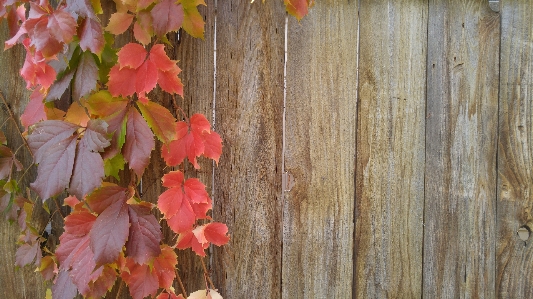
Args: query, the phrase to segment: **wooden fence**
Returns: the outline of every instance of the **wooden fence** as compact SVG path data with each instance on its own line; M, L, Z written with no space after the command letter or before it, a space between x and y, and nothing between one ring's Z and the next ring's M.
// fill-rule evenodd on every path
M209 260L213 281L226 298L533 298L533 235L524 242L516 232L533 219L533 6L529 0L499 2L499 12L491 10L487 0L320 0L300 23L286 15L281 1L217 0L210 0L202 11L207 22L205 41L185 37L174 45L175 58L180 60L186 95L182 103L190 113L199 112L207 114L224 140L223 155L217 168L205 162L198 175L209 184L215 203L214 218L228 224L231 235L230 245L212 250ZM44 298L45 287L34 269L13 270L17 227L2 221L0 225L0 293L3 298ZM11 110L20 115L29 95L17 73L24 59L20 48L0 55L0 89L8 98ZM205 287L199 261L191 254L181 254L178 268L195 271L182 273L189 292ZM157 155L153 155L152 172L143 177L143 200L155 201L162 190L158 179L166 171ZM3 126L13 147L21 144L14 125L10 121ZM35 223L46 223L47 214L35 215ZM3 22L0 41L6 40L7 30ZM4 123L7 111L3 106L0 122ZM124 289L119 298L127 298Z

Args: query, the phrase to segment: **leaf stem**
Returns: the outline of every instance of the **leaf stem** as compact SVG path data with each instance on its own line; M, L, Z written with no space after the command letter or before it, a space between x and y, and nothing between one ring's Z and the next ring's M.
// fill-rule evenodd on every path
M65 215L62 212L59 204L56 197L53 198L53 199L56 205L57 210L62 217L64 219L65 219Z
M187 121L187 123L189 122L187 114L184 111L180 106L178 106L175 95L172 95L172 99L173 105L175 110L180 112L185 120Z
M204 257L198 256L201 262L204 272L204 276L207 281L208 281L211 288L212 290L213 288L214 291L215 287L212 281L209 276L209 271L208 273L206 265L203 258Z
M175 269L176 277L180 286L182 293L185 299L187 299L187 294L182 281L177 270L178 269Z
M19 134L27 148L33 160L34 157L32 152L28 144L26 139L23 136L21 132L17 122L12 111L11 110L2 92L0 90L0 98L1 98L9 113L10 118L11 118L15 125Z

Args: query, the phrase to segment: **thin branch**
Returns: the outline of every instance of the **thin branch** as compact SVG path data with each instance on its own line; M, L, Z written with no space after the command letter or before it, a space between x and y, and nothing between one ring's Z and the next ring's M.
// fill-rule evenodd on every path
M187 299L187 294L181 279L177 270L176 268L175 270L176 278L177 278L179 285L181 289L183 295L185 299Z
M205 279L209 282L210 285L213 290L215 289L215 287L212 281L209 276L209 271L208 273L207 268L203 259L201 256L198 256L200 260L204 271L204 275Z
M62 217L64 219L65 219L65 215L62 212L59 204L56 197L53 198L53 199L56 205L57 210Z
M115 298L118 299L122 289L124 282L125 281L121 280L119 287L117 291L117 293Z
M2 92L0 90L0 98L1 98L9 113L10 117L14 123L17 129L17 131L22 139L28 150L33 160L34 157L32 152L27 141L23 136L21 132L15 117L8 104Z

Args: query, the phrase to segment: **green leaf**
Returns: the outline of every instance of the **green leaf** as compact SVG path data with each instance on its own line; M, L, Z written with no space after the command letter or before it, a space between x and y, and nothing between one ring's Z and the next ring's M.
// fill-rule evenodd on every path
M108 159L104 160L104 167L105 175L108 176L112 176L116 178L116 179L120 181L119 175L119 171L124 169L125 161L123 157L119 152L117 155L110 159Z

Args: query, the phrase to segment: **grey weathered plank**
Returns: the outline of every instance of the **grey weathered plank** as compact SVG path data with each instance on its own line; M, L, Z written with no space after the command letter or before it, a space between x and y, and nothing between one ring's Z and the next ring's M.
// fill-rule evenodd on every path
M498 97L499 15L490 9L487 1L435 1L431 0L429 8L427 101L426 144L425 213L423 294L425 298L494 298L495 276L496 154Z
M40 275L34 272L34 266L28 266L15 271L15 254L17 247L16 243L20 230L16 222L11 225L4 219L4 215L0 213L0 298L44 298L46 288ZM0 90L9 104L9 108L15 116L18 126L11 120L7 120L10 114L4 104L0 99L0 124L4 125L0 128L6 135L9 147L14 151L23 144L19 131L20 125L18 118L23 112L26 105L29 100L29 93L25 87L25 83L18 73L24 62L25 49L21 46L17 46L0 54ZM43 229L49 216L41 209L36 209L32 223L39 229ZM32 163L32 158L24 147L17 153L17 157L25 167ZM6 22L0 22L0 45L10 38ZM19 185L27 185L36 177L30 171ZM22 174L18 174L13 178L18 178Z
M216 118L216 128L223 140L223 152L219 165L215 170L214 218L227 224L232 235L228 245L221 248L215 247L213 265L215 285L226 298L280 298L281 246L281 165L282 133L284 34L285 15L283 5L276 1L254 1L227 0L218 2L217 13Z
M285 169L296 184L291 191L284 192L283 216L283 243L282 298L351 298L353 268L354 192L357 65L357 1L317 1L310 13L299 23L289 15L288 35L285 152Z
M424 149L427 30L428 1L379 1L361 0L360 7L359 102L358 107L356 183L355 284L355 298L421 298L424 189Z
M498 163L497 238L496 248L497 252L496 290L498 298L533 298L533 249L531 232L526 242L522 241L516 233L519 228L533 220L533 94L533 31L533 21L530 17L533 13L533 6L530 1L502 1L501 12L502 16L501 37L499 121ZM529 223L529 230L533 229L533 224Z

